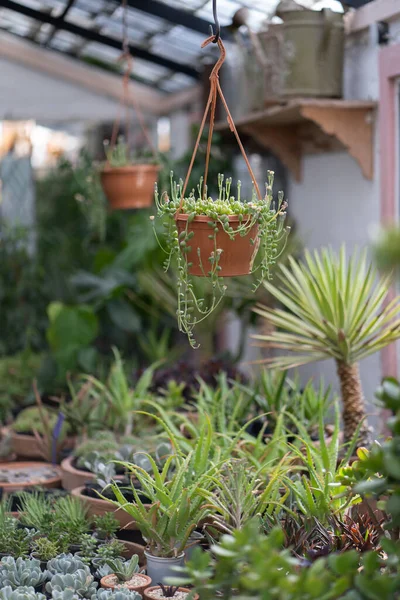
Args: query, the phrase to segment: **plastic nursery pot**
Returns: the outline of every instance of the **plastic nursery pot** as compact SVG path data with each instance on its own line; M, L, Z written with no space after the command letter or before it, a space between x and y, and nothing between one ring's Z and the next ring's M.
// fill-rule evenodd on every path
M130 591L135 591L141 594L143 594L146 588L150 586L152 582L151 578L147 575L139 573L135 575L134 574L133 579L136 578L142 580L142 583L133 585L128 585L128 583L122 584L116 581L116 577L113 573L105 576L100 580L100 584L102 588L109 589L126 589Z
M183 551L180 556L168 558L154 556L149 553L146 549L144 553L147 561L147 573L151 579L155 582L164 584L168 578L172 577L176 574L172 567L180 566L184 566L185 553Z
M154 185L157 180L160 167L158 165L144 164L139 164L122 167L115 167L105 166L101 172L101 181L104 192L112 209L133 209L150 207L153 203L154 193Z
M205 536L199 532L195 531L193 531L188 540L187 546L186 546L184 551L185 555L185 561L187 561L191 560L194 549L200 545L201 543L205 538Z
M192 249L184 255L186 260L192 264L188 270L191 275L200 276L207 276L211 266L210 257L218 248L222 250L218 263L221 268L217 275L221 277L227 277L247 275L252 271L253 263L259 247L258 224L254 224L245 236L237 234L234 239L230 238L219 223L215 239L209 237L213 232L213 228L209 225L211 221L210 217L203 215L196 216L187 226L188 214L179 214L176 221L179 234L187 229L188 233L194 233L187 245ZM230 225L235 231L240 223L238 216L229 216Z
M161 593L161 588L158 586L148 587L144 592L144 597L143 595L144 600L153 600L161 598L161 599L165 597ZM192 592L189 588L179 587L175 595L172 599L178 600L178 594L180 592L188 595ZM193 596L193 600L199 600L199 596L200 595L196 594ZM182 596L180 599L181 600Z

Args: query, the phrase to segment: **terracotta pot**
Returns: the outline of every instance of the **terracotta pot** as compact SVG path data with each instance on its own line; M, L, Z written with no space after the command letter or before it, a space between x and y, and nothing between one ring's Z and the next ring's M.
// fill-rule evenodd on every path
M150 595L151 591L153 591L159 589L159 586L148 587L144 592L144 596L142 597L146 600L154 600L154 596ZM191 590L187 588L181 587L179 587L177 591L186 592L189 594L191 593ZM195 594L193 598L193 600L199 600L199 595Z
M118 509L109 501L98 498L93 498L82 494L84 486L71 490L72 495L81 499L86 505L88 509L88 516L92 517L96 515L102 515L108 512L113 512L115 517L119 521L121 529L137 530L136 522L132 518L127 512L119 508Z
M130 591L135 591L141 594L143 594L146 588L150 586L152 582L151 578L146 575L142 574L137 574L145 580L145 583L142 585L138 585L134 586L124 585L122 589L127 589ZM115 589L117 585L121 585L120 584L113 582L108 581L116 575L110 574L105 576L100 580L100 584L102 588L109 589Z
M160 167L158 165L144 164L140 164L123 167L112 167L106 166L101 172L101 181L104 192L112 209L130 209L150 207L153 203L154 193L154 186L157 180Z
M1 463L0 468L2 470L11 470L20 468L29 472L32 479L28 481L21 480L17 482L0 482L0 486L6 494L16 491L22 490L29 487L36 486L40 486L46 488L56 488L60 487L61 481L61 475L59 471L59 468L49 463L39 462L11 462L9 463ZM48 479L41 479L39 470L47 467L50 468L58 474ZM37 477L35 477L35 469L37 472Z
M250 273L253 267L253 263L259 246L258 229L258 224L254 224L245 236L236 235L232 241L219 224L216 236L216 247L223 250L218 263L221 268L218 275L222 277L228 277L246 275ZM188 232L194 232L193 236L188 243L191 249L185 256L188 262L194 263L189 268L189 273L196 276L207 276L211 266L209 259L215 248L214 238L210 239L209 236L213 234L213 228L208 224L211 220L208 216L196 216L188 226ZM177 218L177 226L179 234L186 230L188 214L179 214ZM230 216L229 221L234 230L238 228L240 222L238 216ZM200 257L197 255L200 248Z
M66 490L70 491L78 487L84 486L88 482L95 481L95 476L93 473L76 468L73 464L75 457L72 455L63 460L60 465L61 471L62 483L62 487ZM117 481L123 479L123 475L116 475L115 478Z
M41 449L34 435L17 433L10 430L11 438L11 445L12 451L16 454L18 458L33 459L43 459L43 454L41 453ZM75 442L75 438L66 438L63 448L70 450L74 448Z

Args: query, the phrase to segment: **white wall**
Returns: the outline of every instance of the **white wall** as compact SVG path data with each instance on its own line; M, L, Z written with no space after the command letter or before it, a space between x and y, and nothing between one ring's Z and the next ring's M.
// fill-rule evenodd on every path
M304 157L303 164L303 180L299 184L289 177L287 193L291 213L296 220L299 233L307 248L312 249L330 245L337 250L343 242L350 249L369 245L371 230L379 221L380 216L379 167L378 112L375 123L374 162L374 177L371 182L364 178L356 161L345 152L313 155ZM379 100L378 44L376 26L364 31L348 37L346 44L344 74L344 99ZM382 374L379 354L362 361L361 374L366 400L371 403ZM335 390L339 391L333 360L302 367L301 371L304 378L323 376L327 383L332 383ZM400 20L390 22L390 31L391 41L398 40L400 33ZM369 409L372 413L376 413L376 406L370 404Z

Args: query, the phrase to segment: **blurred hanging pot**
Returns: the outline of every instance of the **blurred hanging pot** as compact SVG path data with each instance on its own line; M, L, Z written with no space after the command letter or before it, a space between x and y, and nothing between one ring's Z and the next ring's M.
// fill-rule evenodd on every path
M101 172L101 181L104 192L112 209L133 209L146 208L152 206L154 195L154 185L157 180L160 166L152 164L139 164L120 167L113 167L109 165L105 165Z
M344 29L343 14L324 9L319 11L306 9L290 1L285 7L281 2L277 9L277 15L283 19L283 24L270 24L267 30L259 33L258 38L263 49L265 58L263 66L264 71L265 95L266 100L276 97L291 96L342 97L342 87L344 47Z

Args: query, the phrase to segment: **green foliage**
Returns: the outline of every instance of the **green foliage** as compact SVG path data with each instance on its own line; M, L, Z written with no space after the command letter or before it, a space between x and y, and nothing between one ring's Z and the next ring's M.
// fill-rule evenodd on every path
M41 356L28 351L29 352L22 352L13 356L8 356L0 359L0 420L4 422L9 415L10 410L15 406L19 406L30 403L31 399L32 381L36 377L39 370L41 360Z
M40 565L40 561L35 559L28 559L20 558L14 559L13 557L7 556L0 561L0 587L11 586L14 590L20 586L29 586L36 587L43 583L47 578L47 573L41 571Z
M32 551L36 558L37 558L41 561L48 561L60 554L60 548L57 542L54 542L49 539L43 537L39 537L33 541L32 546Z
M397 277L399 277L400 253L400 229L395 225L393 225L380 230L373 243L373 249L376 262L379 268L387 272L394 271Z
M49 326L47 332L47 339L58 367L58 375L60 379L64 377L68 371L75 371L79 367L89 371L94 369L95 365L94 361L95 357L94 351L91 347L98 333L99 328L98 319L91 307L86 305L72 306L67 306L60 302L52 302L48 308Z
M139 155L134 153L125 140L123 136L119 136L117 141L112 148L108 140L104 140L104 148L107 160L110 166L115 168L128 166L134 164L153 163L158 164L158 158L155 158L151 152L146 153L142 151Z
M390 554L386 560L381 558L378 553L367 553L363 556L361 569L358 555L354 550L341 554L333 554L327 559L319 559L307 568L298 560L292 557L289 551L282 549L283 533L279 528L272 530L268 536L259 533L258 524L250 522L245 528L223 537L220 544L211 548L213 556L195 550L193 558L181 571L181 577L176 576L175 583L193 583L202 600L213 600L220 595L226 600L233 598L244 600L250 598L262 600L334 600L339 598L349 600L393 600L399 587L398 553Z
M399 302L397 297L387 305L383 305L391 282L386 278L376 282L377 273L369 262L365 251L359 257L355 254L347 261L344 246L338 255L331 249L305 253L305 261L301 264L290 257L289 262L290 268L280 266L279 286L268 282L264 284L267 290L284 308L270 308L260 305L255 311L278 329L268 335L257 334L252 337L270 346L285 351L269 361L275 366L285 369L328 358L352 364L380 350L400 336Z
M28 407L21 411L13 422L11 427L15 432L22 433L31 433L35 431L41 435L45 434L45 425L42 418L40 409L36 406ZM53 431L58 420L58 416L57 412L47 407L43 407L43 410L48 420L49 425L52 431ZM67 424L63 423L61 437L65 437L68 430Z
M375 443L369 452L362 448L359 452L359 460L356 465L352 465L352 471L344 474L348 476L346 482L354 485L355 492L367 497L373 496L386 498L381 501L381 505L392 518L386 525L386 529L400 528L400 385L398 381L392 378L385 378L377 392L377 396L382 406L393 414L385 423L393 435L381 444Z
M20 586L14 590L11 586L6 586L0 590L0 600L45 600L45 595L35 591L35 589L31 586Z
M240 200L240 181L238 184L236 200L231 194L232 179L226 179L225 184L223 175L218 176L219 195L215 201L207 196L207 190L203 190L202 178L197 188L197 196L195 189L183 201L182 212L188 215L185 230L179 234L175 217L180 208L183 182L177 184L171 179L171 197L162 195L160 199L157 189L155 196L158 214L165 228L167 257L163 267L167 271L173 261L177 263L178 287L178 300L177 317L179 330L187 334L189 343L193 348L197 347L193 334L195 325L209 316L218 306L225 294L227 287L220 275L221 267L219 263L223 249L217 247L217 233L221 228L232 241L238 236L247 236L254 226L258 225L257 240L252 240L253 244L259 243L260 260L257 265L258 277L256 288L270 275L270 266L276 262L278 255L278 243L285 234L283 226L286 205L283 201L283 194L279 194L276 208L272 196L273 173L269 171L265 199L259 200L254 189L251 202ZM189 264L185 254L191 250L191 239L194 233L188 228L197 215L205 215L209 217L210 239L214 239L215 250L208 256L199 256L204 276L208 278L212 289L212 303L205 305L204 298L196 297L193 278L189 273ZM235 230L228 221L231 214L239 217L239 224Z
M93 518L95 530L97 535L100 539L109 538L113 537L120 527L119 522L112 512L108 512L102 515L97 515Z
M96 555L93 562L100 565L106 563L110 559L115 559L120 557L126 548L122 542L115 538L99 546L97 549Z
M0 343L0 357L11 355L29 349L36 351L42 350L44 345L44 333L46 325L46 318L45 309L49 295L49 288L45 278L45 269L38 258L30 255L27 249L31 238L31 232L25 229L19 228L8 229L4 224L1 225L2 233L0 243L0 329L2 333Z

